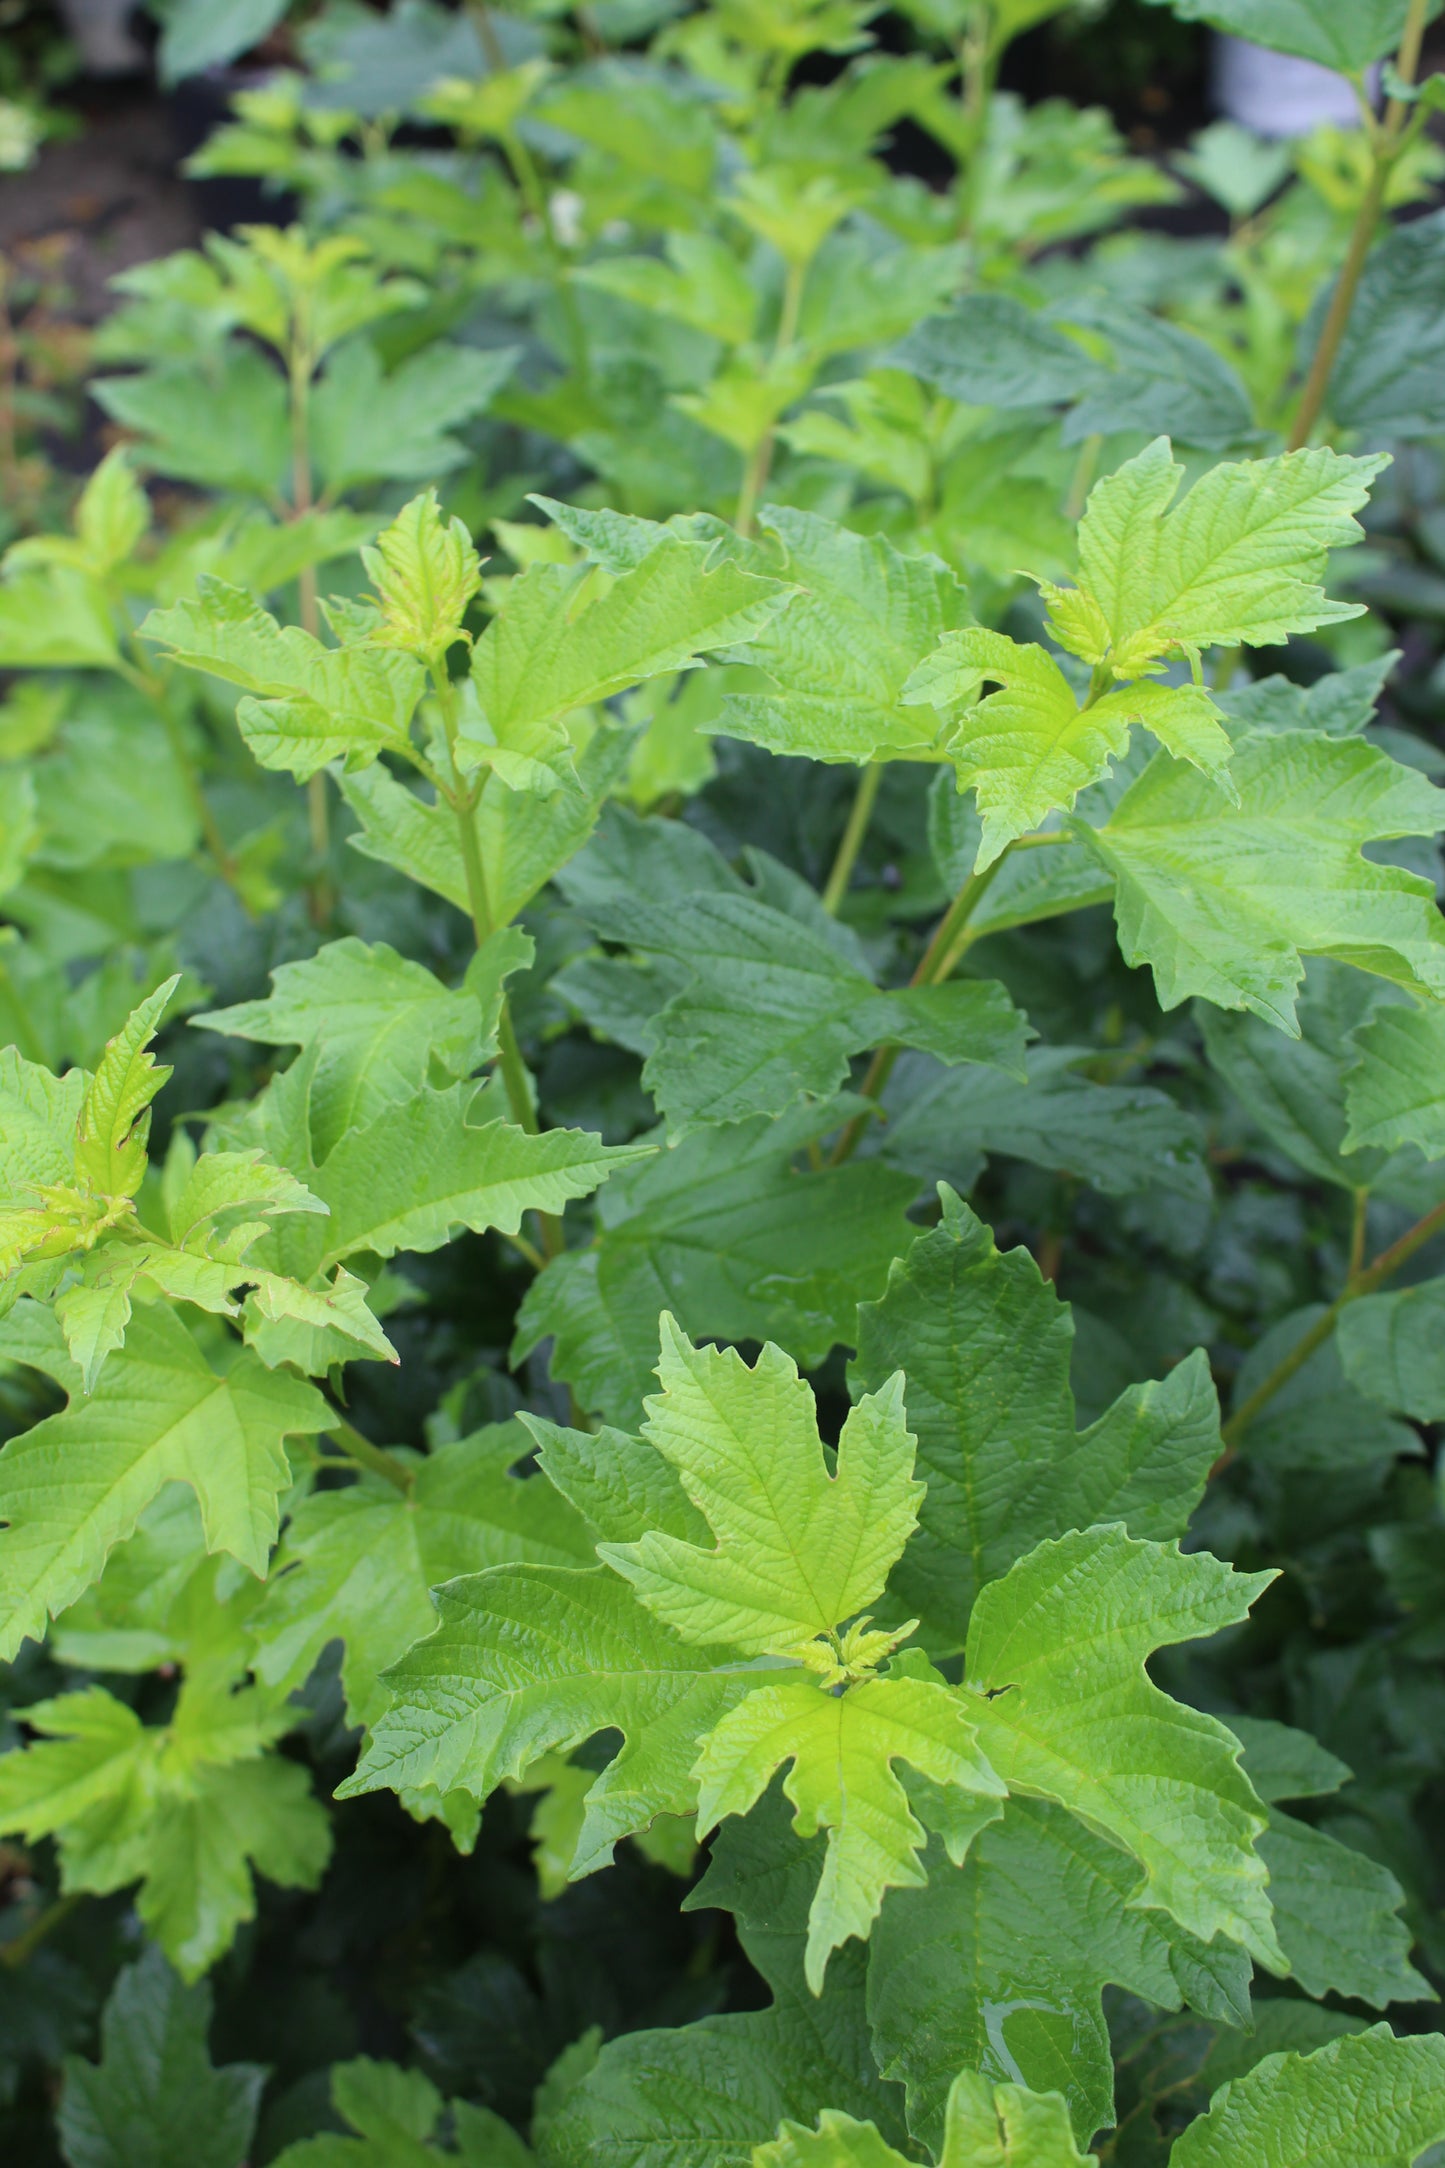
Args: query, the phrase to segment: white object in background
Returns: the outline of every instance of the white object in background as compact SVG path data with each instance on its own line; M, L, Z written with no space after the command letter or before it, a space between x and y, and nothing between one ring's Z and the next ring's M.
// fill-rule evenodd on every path
M85 74L94 77L110 77L139 73L149 65L145 48L132 36L129 25L137 0L57 0L66 31L78 49Z
M1264 137L1291 138L1305 135L1323 123L1347 127L1359 124L1359 111L1354 90L1347 78L1309 60L1271 50L1228 35L1215 39L1213 69L1214 102L1226 116Z

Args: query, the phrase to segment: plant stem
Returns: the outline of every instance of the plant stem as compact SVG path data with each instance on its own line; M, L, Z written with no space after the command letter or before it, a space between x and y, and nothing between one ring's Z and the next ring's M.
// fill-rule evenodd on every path
M44 1940L80 1902L80 1893L73 1892L56 1898L38 1914L20 1934L0 1946L0 1965L16 1971L29 1961Z
M326 1429L334 1443L360 1467L379 1476L403 1492L410 1492L413 1478L410 1471L390 1453L368 1440L338 1413L333 1413Z
M733 523L736 531L743 538L751 534L757 508L770 474L776 439L776 425L771 423L746 463ZM795 261L788 264L779 320L771 356L774 362L795 341L808 269L808 261Z
M305 319L301 294L295 296L289 366L292 473L292 519L301 519L313 509L313 493L309 436L311 383L315 362ZM329 804L325 771L310 776L306 785L310 846L316 869L308 885L312 920L320 926L330 917L335 902L326 872L330 846ZM302 629L313 638L319 637L319 600L315 565L306 565L298 572L298 603Z
M875 760L865 767L860 777L853 803L822 897L823 907L835 916L846 893L880 788L884 764Z
M1405 100L1392 97L1372 141L1372 169L1296 413L1286 448L1296 450L1307 444L1323 410L1337 356L1351 314L1367 258L1383 209L1390 175L1404 145L1409 108ZM1427 0L1411 0L1397 58L1397 73L1406 85L1412 84L1419 61L1427 10Z
M1347 1285L1354 1281L1364 1268L1369 1196L1369 1188L1362 1187L1355 1189L1349 1257L1347 1272Z
M949 977L973 937L968 920L996 878L1013 846L1009 845L985 870L969 875L939 923L909 983L911 988L941 984ZM885 1087L902 1049L895 1044L876 1048L860 1088L860 1096L876 1102ZM848 1159L856 1148L869 1117L861 1112L846 1125L828 1162L835 1167Z
M1233 1458L1239 1442L1258 1413L1287 1385L1314 1353L1332 1337L1344 1308L1354 1301L1377 1290L1427 1242L1445 1227L1445 1201L1433 1208L1374 1259L1368 1267L1352 1273L1341 1293L1225 1423L1221 1433L1227 1450L1215 1464L1216 1472Z
M445 653L431 657L430 669L452 766L452 783L448 793L456 819L475 940L479 948L495 927L475 816L488 777L484 771L478 785L465 785L457 774L454 749L458 728L455 691L447 670ZM513 1121L530 1134L537 1134L539 1126L526 1065L518 1043L508 1001L504 995L497 1022L499 1064ZM538 1264L559 1254L564 1246L561 1224L554 1214L537 1212L543 1256ZM537 1254L529 1243L521 1252Z

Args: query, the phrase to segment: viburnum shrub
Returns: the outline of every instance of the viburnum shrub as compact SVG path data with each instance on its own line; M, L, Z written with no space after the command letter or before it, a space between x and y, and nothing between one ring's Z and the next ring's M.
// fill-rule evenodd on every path
M408 0L391 17L327 10L300 34L311 70L248 92L197 163L282 184L302 211L125 274L92 393L122 430L58 531L17 540L0 582L0 1520L1 2091L15 2163L612 2168L1403 2168L1445 2140L1439 1842L1445 1831L1445 1541L1432 1465L1445 1399L1445 921L1438 910L1445 540L1445 233L1422 0L1170 0L1357 81L1362 125L1280 148L1218 123L1168 170L1129 154L1104 115L997 91L1000 54L1051 0L906 0L888 23L864 0L623 0L454 15ZM1184 241L1121 222L1191 187L1228 213L1227 237ZM920 130L953 164L947 187L907 171Z

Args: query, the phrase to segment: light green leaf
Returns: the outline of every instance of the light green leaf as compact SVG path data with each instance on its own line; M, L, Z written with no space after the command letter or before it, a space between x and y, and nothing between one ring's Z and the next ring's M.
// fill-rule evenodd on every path
M472 1127L465 1118L476 1088L458 1084L446 1090L420 1089L413 1098L388 1105L365 1127L349 1129L320 1168L306 1180L330 1210L319 1270L362 1251L385 1259L404 1249L427 1251L443 1246L459 1228L516 1233L527 1209L559 1214L569 1199L589 1195L617 1169L652 1156L652 1145L605 1147L597 1136L581 1130L553 1129L536 1136L497 1118Z
M1328 549L1358 541L1361 531L1352 515L1366 500L1369 483L1387 461L1382 457L1356 459L1319 447L1210 469L1170 511L1184 470L1173 461L1168 439L1161 437L1093 489L1079 531L1081 582L1077 589L1043 588L1061 644L1093 665L1107 658L1116 677L1135 678L1170 653L1196 654L1207 646L1281 643L1291 635L1358 615L1363 605L1329 602L1319 583Z
M501 611L473 650L472 676L481 716L466 723L458 740L458 755L472 767L495 761L498 753L524 761L547 761L566 750L564 717L649 678L686 668L708 651L747 639L773 616L787 591L780 581L762 578L723 558L713 565L710 547L667 536L635 567L594 593L599 576L588 569L536 563L513 582Z
M1115 2119L1113 2059L1102 1994L1109 1984L1158 2007L1177 2010L1186 1999L1201 2016L1235 2027L1248 2021L1250 1965L1244 1951L1221 1941L1207 1948L1163 1912L1129 1905L1138 1874L1131 1857L1056 1805L1013 1797L1000 1820L981 1830L958 1869L935 1841L928 1850L928 1886L889 1893L869 1947L869 2012L882 2075L906 2084L910 2127L927 2145L941 2149L950 2083L959 2068L976 2069L994 2083L1010 2079L1066 2096L1075 2134L1082 2142Z
M373 547L362 549L362 563L375 586L382 622L374 637L377 645L397 648L429 663L441 657L460 635L467 606L480 586L480 565L465 524L459 519L443 520L434 488L412 499L378 536Z
M804 1968L809 1989L820 1994L830 1956L849 1936L867 1937L888 1889L925 1883L918 1855L927 1839L894 1763L904 1762L936 1785L964 1792L971 1807L1000 1799L1005 1790L979 1749L978 1732L963 1702L940 1681L901 1675L857 1678L836 1695L814 1677L803 1674L760 1685L722 1716L703 1741L698 1764L700 1838L728 1815L745 1814L757 1804L780 1765L790 1764L783 1788L796 1809L794 1830L806 1839L826 1827L829 1845L811 1907Z
M904 555L885 537L864 537L817 515L788 507L770 507L759 520L783 550L782 573L803 592L735 651L737 659L767 673L767 689L727 694L718 727L780 754L862 763L878 757L934 758L939 718L902 700L909 673L964 616L966 595L953 574L931 555Z
M402 1656L387 1675L393 1703L377 1720L368 1752L338 1797L383 1788L463 1789L482 1800L504 1780L521 1778L541 1755L574 1747L602 1730L619 1729L626 1742L589 1790L572 1874L582 1876L608 1863L619 1838L647 1827L658 1814L690 1814L696 1808L696 1742L757 1678L722 1651L689 1647L640 1606L611 1572L534 1565L501 1566L454 1582L435 1592L441 1625Z
M164 647L174 662L224 679L261 698L242 701L237 722L261 766L289 771L303 780L338 758L350 768L366 766L385 747L404 749L423 678L422 667L411 655L370 645L327 647L297 626L283 627L248 594L208 575L200 576L197 597L151 613L141 627L143 636Z
M1266 1816L1238 1763L1239 1745L1222 1723L1169 1698L1149 1680L1144 1661L1155 1649L1210 1634L1240 1620L1275 1574L1238 1574L1207 1554L1181 1555L1178 1546L1133 1540L1118 1526L1074 1533L1038 1546L980 1594L971 1617L965 1673L983 1750L1011 1788L1056 1801L1133 1853L1145 1873L1132 1902L1163 1908L1205 1943L1223 1933L1272 1970L1288 1970L1271 1922L1264 1865L1254 1846Z
M752 2168L905 2168L905 2158L888 2145L872 2122L861 2122L832 2110L822 2111L816 2131L788 2122L782 2125L777 2139L753 2150Z
M94 1393L11 1440L0 1455L0 1513L10 1525L0 1541L0 1647L7 1655L97 1578L111 1548L131 1533L145 1508L168 1481L186 1482L197 1494L208 1549L229 1551L256 1574L263 1574L277 1527L279 1498L291 1482L284 1437L324 1430L331 1418L315 1389L291 1376L269 1373L250 1351L240 1351L225 1373L214 1370L177 1314L152 1306L133 1317L124 1349L110 1358ZM0 1328L0 1350L28 1361L24 1304Z
M86 1086L76 1125L75 1168L78 1177L106 1197L134 1197L146 1172L151 1101L172 1073L170 1067L158 1067L147 1047L179 982L179 974L170 978L133 1011L122 1031L109 1041L95 1075Z
M379 1675L436 1626L431 1590L459 1577L504 1564L590 1565L594 1551L578 1517L548 1481L508 1473L531 1448L527 1436L513 1425L497 1425L443 1446L416 1465L408 1492L368 1475L348 1489L319 1492L301 1503L292 1516L254 1625L256 1676L283 1693L300 1688L329 1641L343 1642L342 1683L351 1722L372 1724L389 1701Z
M1344 1150L1418 1148L1428 1160L1445 1158L1445 1006L1399 1006L1386 1007L1366 1022L1353 1036L1358 1056L1345 1077L1345 1091L1349 1121Z
M258 2066L238 2063L213 2068L207 2047L212 1997L206 1985L184 1986L159 1951L153 1947L120 1972L101 2018L101 2055L98 2063L67 2057L56 2124L69 2168L137 2168L167 2152L190 2168L233 2168L248 2150L266 2072Z
M0 580L0 669L78 668L111 670L121 658L112 610L104 588L87 574L67 566L47 566L42 570L18 572Z
M1233 806L1207 781L1161 753L1126 792L1102 827L1076 823L1075 832L1115 876L1119 943L1127 962L1152 966L1159 1000L1166 1009L1195 994L1226 1008L1247 1008L1296 1036L1295 999L1306 955L1330 955L1428 996L1445 997L1445 929L1429 879L1362 857L1362 846L1377 839L1436 832L1445 822L1445 793L1361 741L1281 733L1248 739L1235 753L1231 770L1241 801Z
M1422 2152L1445 2137L1445 2040L1438 2033L1397 2040L1384 2025L1336 2040L1311 2055L1273 2055L1219 2091L1206 2115L1195 2121L1175 2143L1170 2168L1239 2168L1242 2161L1268 2168L1335 2168L1348 2157L1350 2168L1409 2168Z
M767 1345L750 1369L734 1349L694 1348L669 1314L661 1316L660 1393L648 1401L644 1435L677 1470L687 1494L709 1523L716 1545L708 1551L668 1533L650 1532L634 1543L602 1545L599 1554L627 1578L643 1603L690 1643L730 1645L746 1655L796 1656L875 1601L916 1523L922 1486L913 1480L914 1441L903 1415L903 1379L897 1374L849 1413L830 1474L820 1438L812 1392L783 1351Z
M228 1682L187 1679L168 1725L147 1728L129 1707L97 1686L58 1697L22 1712L39 1741L0 1760L0 1826L33 1840L58 1836L63 1888L106 1894L140 1880L139 1916L184 1977L194 1980L229 1946L240 1923L255 1913L251 1867L288 1886L314 1887L330 1854L330 1827L300 1765L265 1755L267 1745L289 1727L290 1717L254 1689L233 1693Z
M73 1069L59 1078L47 1068L25 1059L14 1046L0 1047L0 1202L6 1206L28 1200L37 1186L63 1184L73 1178L77 1126L89 1079L83 1070Z
M1123 1520L1133 1535L1160 1540L1183 1533L1220 1448L1218 1405L1202 1351L1178 1366L1164 1382L1132 1387L1089 1429L1078 1431L1069 1379L1073 1317L1023 1248L1000 1255L990 1230L944 1186L940 1226L917 1237L890 1269L886 1294L859 1307L854 1385L876 1390L893 1371L903 1371L910 1424L918 1434L919 1471L927 1483L919 1527L890 1578L890 1594L903 1616L920 1613L935 1650L962 1645L977 1594L1044 1538L1102 1521Z
M977 628L950 634L910 677L902 697L934 706L971 700L985 678L996 681L1002 689L969 707L947 743L962 788L972 785L985 818L976 869L991 866L1009 842L1037 824L1055 806L1071 807L1079 790L1102 775L1128 744L1128 728L1120 719L1081 708L1056 663L1039 645L1022 646L1002 634Z
M514 1353L519 1359L551 1334L553 1374L573 1385L583 1405L622 1425L638 1423L656 1362L658 1315L669 1308L691 1338L775 1339L804 1367L814 1367L837 1342L851 1343L857 1302L882 1292L890 1261L909 1238L905 1210L916 1192L914 1180L874 1161L795 1171L791 1162L808 1141L836 1126L843 1109L801 1109L778 1120L721 1126L692 1134L647 1166L624 1171L599 1200L600 1232L592 1249L568 1252L538 1277L522 1302Z
M577 281L687 324L729 345L742 345L752 337L759 300L734 250L715 235L674 230L665 236L666 262L650 256L616 256L579 268Z
M531 942L515 928L492 935L469 967L463 985L451 991L422 965L403 957L385 943L368 944L352 936L327 944L308 960L280 965L273 973L271 996L190 1019L195 1026L273 1045L319 1045L320 1056L312 1086L311 1121L316 1157L323 1160L348 1129L364 1126L387 1107L419 1091L435 1067L452 1078L464 1077L494 1048L503 979L531 959Z

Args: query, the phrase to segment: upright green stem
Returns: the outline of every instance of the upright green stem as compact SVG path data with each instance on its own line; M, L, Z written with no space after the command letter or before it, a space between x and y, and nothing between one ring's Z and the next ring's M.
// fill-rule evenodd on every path
M292 488L292 518L299 519L311 511L314 502L310 450L310 400L314 361L304 295L295 296L289 364ZM321 924L330 916L333 900L325 870L330 850L330 824L326 774L322 770L307 780L307 805L311 852L317 868L309 885L313 921ZM313 639L319 636L320 623L317 579L315 565L306 565L298 575L298 599L301 626Z
M823 907L835 916L846 894L882 781L883 763L876 760L865 767L861 775L843 834L822 897Z
M28 1962L46 1938L80 1903L80 1893L70 1893L56 1898L38 1914L22 1932L0 1946L0 1964L11 1970L17 1970Z
M734 523L736 532L744 538L751 534L757 508L769 477L776 444L776 425L770 425L747 461L739 494ZM808 267L808 261L789 262L772 357L773 362L794 342L797 334Z
M1431 1237L1445 1229L1445 1202L1433 1208L1374 1259L1368 1267L1352 1273L1341 1293L1225 1423L1221 1432L1227 1451L1216 1464L1216 1471L1232 1461L1240 1440L1258 1414L1306 1364L1312 1355L1331 1338L1347 1305L1380 1289Z
M452 773L449 795L456 821L475 939L479 948L495 927L475 816L488 778L484 772L478 785L465 784L457 772L454 753L458 727L455 689L447 671L445 654L431 657L430 671L443 722ZM528 1074L515 1031L508 1002L504 996L498 1016L498 1063L514 1123L534 1135L539 1126ZM547 1259L559 1255L564 1245L561 1224L554 1214L537 1212L542 1249Z
M941 984L949 977L971 940L977 937L969 923L976 908L993 883L1012 849L1010 844L986 870L970 875L941 919L909 983L911 988ZM862 1097L877 1102L902 1051L896 1044L876 1048L859 1091ZM856 1148L869 1117L861 1112L846 1125L834 1148L829 1164L836 1166L847 1160Z
M1372 140L1372 171L1354 223L1346 254L1302 392L1287 446L1293 451L1307 444L1325 406L1331 377L1385 202L1390 175L1404 145L1410 109L1404 98L1392 97ZM1411 0L1397 58L1397 72L1405 86L1412 84L1418 67L1427 11L1427 0Z
M413 1478L411 1472L388 1452L367 1439L342 1416L334 1412L327 1426L328 1434L347 1456L360 1467L382 1478L404 1493L410 1493Z

